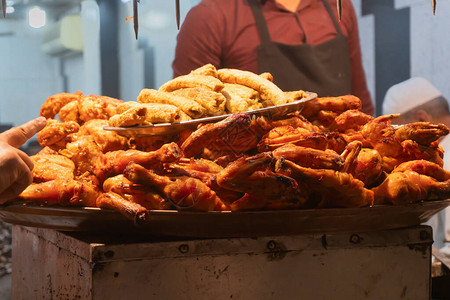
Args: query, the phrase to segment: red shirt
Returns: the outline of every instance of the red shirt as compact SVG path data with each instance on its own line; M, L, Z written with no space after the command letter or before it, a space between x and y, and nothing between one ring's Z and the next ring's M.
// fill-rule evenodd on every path
M209 62L219 68L234 68L258 73L257 52L257 47L260 43L260 39L253 15L247 0L203 0L199 4L191 9L187 15L178 35L175 59L172 66L175 76L183 75ZM286 44L297 45L305 43L315 45L322 43L335 37L337 33L334 25L321 0L302 0L295 13L289 11L274 0L268 0L263 6L263 13L273 41ZM352 80L351 78L352 93L362 99L362 110L366 113L373 115L374 109L368 89L362 64L357 20L351 0L343 0L342 20L339 24L343 34L347 37L350 53ZM334 12L337 18L336 0L328 0Z

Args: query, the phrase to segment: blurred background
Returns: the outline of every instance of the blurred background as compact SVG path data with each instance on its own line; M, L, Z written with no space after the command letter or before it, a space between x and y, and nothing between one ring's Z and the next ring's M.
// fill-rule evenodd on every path
M141 0L139 7L139 40L135 39L132 21L126 21L132 14L132 1L125 0L7 0L8 9L6 18L0 18L0 131L11 126L19 125L37 116L41 105L50 95L61 92L75 92L79 90L86 94L101 94L125 100L135 100L142 88L157 88L172 77L171 63L173 59L177 33L175 14L175 1L159 0ZM431 0L352 0L358 17L363 60L368 84L377 109L377 115L381 113L381 103L387 89L392 85L414 76L424 77L431 81L446 97L450 98L450 87L448 80L450 73L450 41L447 31L450 26L450 1L437 1L436 16L432 14ZM181 21L192 6L196 5L200 0L181 0Z

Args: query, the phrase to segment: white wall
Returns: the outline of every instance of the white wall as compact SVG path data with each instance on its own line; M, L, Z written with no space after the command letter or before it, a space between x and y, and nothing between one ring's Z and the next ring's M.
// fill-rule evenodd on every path
M434 17L432 12L431 1L427 0L396 0L394 5L395 9L410 8L410 19L411 25L409 34L411 39L410 54L411 77L418 76L426 78L436 86L443 94L448 99L450 99L450 86L449 82L450 74L450 1L437 1L436 15ZM363 52L363 62L370 91L373 97L375 89L375 68L374 21L374 15L361 16L361 0L352 0L358 17L362 52Z
M0 32L13 32L12 36L0 36L0 123L10 123L14 125L19 125L39 115L40 106L50 94L59 92L61 84L57 59L44 55L40 50L40 36L36 31L28 27L23 20L0 20L0 22Z

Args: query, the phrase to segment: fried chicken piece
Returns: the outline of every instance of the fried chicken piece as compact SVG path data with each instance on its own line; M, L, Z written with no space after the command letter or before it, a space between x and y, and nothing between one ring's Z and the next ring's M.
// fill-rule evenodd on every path
M198 87L193 88L185 88L176 90L170 93L177 96L184 97L194 101L206 109L206 115L210 116L214 116L221 115L225 114L225 108L226 100L225 96L221 93L219 93L202 88Z
M313 122L313 124L324 128L328 128L334 121L339 115L339 112L335 112L333 111L321 110L323 111L319 111L316 117Z
M79 115L78 104L79 106L78 100L76 100L68 103L61 108L58 113L58 116L61 122L68 122L72 121L74 122L81 123L80 114Z
M196 102L188 98L175 95L168 92L160 91L152 89L143 89L139 94L137 99L139 103L151 103L168 104L176 106L190 117L195 118L193 119L200 118L206 116L207 110L202 106Z
M40 116L44 116L48 119L53 119L60 110L63 107L67 104L73 101L77 101L81 96L82 94L79 90L78 92L73 94L69 93L60 93L50 96L44 103L41 107L40 114Z
M54 155L50 154L46 155L40 154L42 155L35 155L30 157L34 164L34 167L32 171L33 179L33 183L38 183L53 180L60 178L69 179L74 179L75 164L68 158L64 156L60 155Z
M413 123L407 124L399 126L395 130L395 137L401 141L406 140L412 140L422 145L428 145L449 133L449 129L446 125L442 124L432 124L428 122L417 122Z
M123 137L112 131L102 129L109 124L107 120L95 119L96 120L91 120L83 124L80 128L78 132L78 137L83 136L91 136L95 142L101 149L104 153L112 151L123 150L127 148L127 138Z
M244 157L237 160L229 165L216 176L217 183L220 187L239 192L245 193L253 196L242 198L230 204L231 210L237 210L261 208L277 209L302 207L306 201L300 192L296 181L289 177L272 172L270 168L273 162L273 159L270 153L263 153L250 157Z
M272 82L263 77L248 71L239 70L235 69L229 69L225 68L218 70L218 77L222 82L227 83L238 84L243 85L258 91L264 107L286 104L288 99L282 90Z
M226 83L222 93L226 100L225 104L226 110L230 113L236 113L259 109L264 107L259 100L259 92L251 88L247 87L243 85Z
M213 161L222 167L225 167L230 163L243 156L247 156L244 154L240 154L234 151L220 150L214 150L206 148L201 152L200 158L201 158Z
M377 183L381 177L383 173L383 159L379 153L379 152L373 149L366 148L362 148L362 143L358 141L353 141L355 142L350 143L347 148L342 155L342 156L346 158L346 166L340 171L345 172L352 174L354 178L362 181L365 185L365 187L370 187ZM359 148L359 150L352 152L350 148L357 147Z
M234 114L220 122L207 124L200 127L189 136L181 146L185 157L192 157L197 155L202 152L206 148L210 148L214 150L218 149L236 152L243 152L256 147L258 138L255 132L254 133L250 127L252 122L251 117L246 114L241 113L239 114Z
M406 170L402 172L394 172L388 175L386 179L378 186L372 189L375 196L375 204L392 204L396 205L401 204L415 203L427 200L446 199L450 197L450 180L448 180L441 182L429 176L423 175L420 174L411 170Z
M374 119L374 117L370 115L364 113L359 110L355 109L353 110L349 110L345 111L336 117L333 121L329 127L329 130L336 131L343 133L350 131L359 131L361 128L363 126Z
M36 156L39 155L57 155L58 153L59 152L51 148L46 146L47 147L43 147L42 150L37 153Z
M211 76L199 75L190 73L191 74L179 76L167 82L160 87L158 91L165 92L172 92L172 91L184 88L190 88L199 87L207 89L216 92L220 92L224 88L224 84L220 80L215 77Z
M96 142L92 136L81 136L76 138L73 142L67 143L66 148L62 150L60 150L60 154L66 156L74 162L75 166L75 176L81 176L86 172L90 172L93 166L99 158L103 156L103 152Z
M358 207L369 206L373 204L373 192L365 188L363 182L355 178L350 174L328 169L319 169L305 168L285 159L279 159L276 163L275 170L276 172L293 178L305 188L311 189L317 199L317 208L338 207Z
M89 183L70 179L60 179L62 178L40 183L33 183L24 190L18 197L27 201L35 203L39 203L52 205L57 204L62 205L83 206L96 207L96 200L100 193L97 187Z
M104 193L99 196L96 200L96 206L100 208L108 208L117 211L126 217L131 220L136 224L137 224L147 219L148 214L148 210L144 207L137 203L131 202L125 199L118 194L111 192L107 192L109 193Z
M55 119L48 119L45 128L40 131L37 136L37 139L40 145L44 147L46 146L51 148L57 150L65 148L66 143L70 140L68 136L79 131L80 125L73 121L61 123Z
M257 147L260 152L268 151L272 151L277 148L289 143L299 146L307 147L320 150L324 150L327 148L328 140L327 136L324 133L320 132L311 131L300 127L295 128L291 126L282 126L271 129L272 130L262 137Z
M299 146L292 144L287 144L276 149L272 151L274 158L283 158L292 161L301 166L304 167L319 169L326 169L341 170L344 165L344 158L332 150L319 150L311 148Z
M217 183L216 176L223 168L219 165L212 161L205 159L192 159L182 158L178 163L170 164L169 163L168 170L165 174L173 179L174 177L187 176L201 180L204 183L216 193L216 194L225 204L230 203L242 197L243 193L232 191L219 186Z
M268 117L260 116L256 117L252 122L253 122L252 126L258 128L262 128L257 133L262 136L274 128L284 126L291 126L295 128L299 127L308 130L318 132L323 132L319 127L314 125L310 122L298 112L294 112L280 119L266 118Z
M195 178L185 177L178 178L173 181L168 176L160 176L146 169L140 165L132 163L126 167L124 174L126 178L135 183L153 187L166 198L170 200L173 205L179 210L204 211L211 211L224 207L223 203L218 197L215 192L210 189L206 184Z
M127 143L129 148L134 150L138 150L146 152L155 151L159 149L165 144L167 144L171 142L176 139L172 136L166 135L162 136L143 136L133 137L129 138Z
M340 135L344 140L346 144L348 144L354 141L358 141L362 143L362 147L367 148L372 148L372 144L364 138L364 137L360 131L348 131L345 133L340 134Z
M136 150L117 151L109 152L102 156L94 162L93 172L101 183L108 177L114 176L122 173L128 164L130 162L134 162L150 169L160 169L163 163L169 163L177 161L181 156L181 151L176 143L171 143L163 146L158 150L151 152L144 152Z
M356 165L356 160L362 148L362 142L361 144L358 140L347 145L345 149L342 153L342 157L344 158L344 162L343 167L340 171L348 173L352 173L350 171L354 169Z
M121 196L125 199L131 202L136 203L144 207L149 210L163 210L171 208L171 203L165 199L160 195L153 189L147 186L136 184L128 180L123 174L106 179L103 185L103 189L105 193L111 192L115 193Z
M422 175L425 175L433 178L439 181L446 181L450 179L450 172L444 169L439 165L435 163L425 160L414 160L405 162L397 166L391 173L398 172L404 172L410 170Z
M116 107L124 102L114 98L104 96L92 95L88 95L86 96L82 96L79 101L79 109L80 119L84 122L94 119L103 119L108 120L112 116L116 114Z
M311 121L316 120L318 116L321 111L329 111L340 114L347 110L361 109L362 106L361 101L358 97L351 95L343 95L345 96L333 97L320 97L313 100L305 103L303 108L301 114Z
M392 114L388 115L383 115L376 118L370 121L361 128L361 132L365 139L369 142L374 148L378 143L383 142L388 138L394 139L392 137L394 133L394 129L391 125L391 120L399 117L399 114Z

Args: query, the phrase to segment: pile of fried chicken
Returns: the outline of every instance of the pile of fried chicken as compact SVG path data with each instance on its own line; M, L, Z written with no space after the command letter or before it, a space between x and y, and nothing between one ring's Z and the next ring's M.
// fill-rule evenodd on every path
M48 119L47 125L38 135L38 141L44 148L32 158L35 165L33 172L34 182L20 194L20 199L34 203L97 207L114 209L136 222L146 219L150 210L176 209L182 211L225 211L363 207L383 204L405 204L450 197L450 173L443 169L443 152L438 140L450 132L446 125L421 122L395 126L390 122L399 115L385 115L375 118L360 111L361 101L353 95L319 98L305 103L303 110L277 119L237 113L219 122L201 125L195 130L187 130L171 136L125 137L103 129L124 101L102 96L63 93L50 96L41 107L41 115Z

